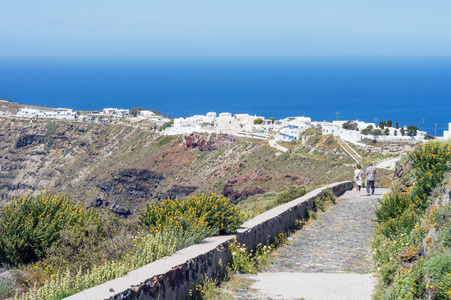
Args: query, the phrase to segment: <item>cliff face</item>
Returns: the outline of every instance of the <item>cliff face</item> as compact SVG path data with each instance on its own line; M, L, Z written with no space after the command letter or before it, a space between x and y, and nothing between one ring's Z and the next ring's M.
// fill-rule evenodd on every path
M168 187L161 183L169 175L174 173L190 161L192 155L186 153L173 159L174 149L173 138L160 138L154 133L131 126L57 122L40 122L1 120L0 125L0 201L5 204L13 197L18 197L45 190L69 194L74 201L83 201L86 206L101 207L109 207L112 211L125 216L135 212L134 204L154 199L183 197L195 191L197 186L172 185Z
M226 136L192 134L187 136L161 137L154 133L136 126L92 124L84 123L15 121L8 119L0 119L0 206L4 206L13 197L21 197L31 192L36 193L45 190L56 193L67 193L74 202L81 201L87 206L98 208L107 208L120 215L127 216L133 215L140 209L153 201L169 198L182 198L192 194L209 193L222 193L236 202L251 196L282 188L292 184L319 184L334 180L342 180L347 178L348 169L340 165L332 166L326 161L322 162L295 155L275 155L276 151L260 141L233 139ZM322 179L315 176L318 172L333 173L333 179Z

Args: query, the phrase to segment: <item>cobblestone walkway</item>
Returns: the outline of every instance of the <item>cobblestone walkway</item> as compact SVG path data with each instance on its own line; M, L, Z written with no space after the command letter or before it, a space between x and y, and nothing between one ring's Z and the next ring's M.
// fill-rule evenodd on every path
M372 265L370 252L370 243L374 232L373 223L375 206L385 190L377 189L375 195L357 197L354 191L349 191L340 197L337 204L329 208L326 212L318 214L318 219L309 224L289 237L289 242L274 253L275 259L263 272L320 272L335 273L342 272L367 273L372 271Z
M387 189L376 189L376 195L368 196L364 193L359 198L354 191L348 191L339 198L336 205L329 207L326 212L318 214L318 219L314 220L288 238L288 242L273 253L274 260L259 274L288 272L295 273L355 273L360 274L372 272L372 263L370 249L371 240L374 232L373 221L375 217L375 208L379 198L386 193ZM270 297L264 297L260 294L248 291L236 293L236 299L274 299ZM247 275L246 278L252 279L255 275Z

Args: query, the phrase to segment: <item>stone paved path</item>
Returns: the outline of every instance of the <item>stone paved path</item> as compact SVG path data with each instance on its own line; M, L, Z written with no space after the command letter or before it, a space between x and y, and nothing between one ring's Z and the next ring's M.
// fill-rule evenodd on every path
M274 251L274 260L260 273L256 275L244 275L245 279L256 280L251 287L257 289L253 291L238 291L235 295L235 299L298 299L302 298L315 300L328 299L370 299L375 282L371 274L373 265L371 260L370 245L374 230L373 223L375 207L382 195L386 193L387 189L376 189L376 195L368 196L363 193L359 198L354 191L349 191L340 197L337 204L329 208L326 212L318 214L318 218L289 237L287 244Z

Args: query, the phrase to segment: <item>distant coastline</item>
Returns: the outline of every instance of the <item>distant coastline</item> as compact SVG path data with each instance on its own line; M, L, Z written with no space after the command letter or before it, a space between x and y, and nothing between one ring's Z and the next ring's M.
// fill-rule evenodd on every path
M396 123L391 120L369 123L357 120L325 122L312 121L310 117L300 116L291 116L280 120L247 114L238 114L209 112L205 115L196 115L185 118L176 118L172 119L168 116L164 116L157 110L152 110L134 107L130 109L106 108L94 111L77 111L67 108L31 107L0 99L0 117L25 120L33 122L47 121L88 122L92 123L113 124L121 123L131 125L135 124L163 135L187 135L195 133L224 134L240 137L248 137L260 139L274 139L274 142L299 140L302 132L312 128L320 129L323 135L332 135L355 144L369 140L400 142L417 142L436 138L449 139L451 135L451 123L448 124L448 131L444 131L442 136L438 134L430 135L420 127ZM277 148L277 144L272 145Z
M44 59L18 58L11 60L0 58L0 97L29 105L72 108L76 110L94 110L110 107L124 108L139 107L160 110L163 114L175 118L206 113L210 111L253 114L280 119L295 115L309 116L315 121L335 121L338 113L341 120L357 119L368 122L390 119L401 124L420 126L430 134L434 134L435 123L439 132L447 129L450 112L446 109L451 98L451 57L392 57L292 58L231 58L211 57L207 58L185 57L181 58L77 58L72 60L53 58Z

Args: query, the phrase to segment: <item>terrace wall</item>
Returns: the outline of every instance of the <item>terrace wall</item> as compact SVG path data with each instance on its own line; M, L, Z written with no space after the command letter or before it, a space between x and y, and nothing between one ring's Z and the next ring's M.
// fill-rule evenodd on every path
M337 197L353 187L351 180L319 188L299 198L270 210L247 221L239 228L235 234L211 237L206 239L200 243L181 250L168 257L164 257L141 268L130 272L126 275L66 298L72 300L101 299L137 299L141 300L154 299L185 299L191 290L195 290L195 285L207 278L213 279L223 271L231 256L228 246L235 237L239 243L244 244L250 249L254 249L259 243L266 244L278 234L287 231L294 226L297 219L305 217L308 209L313 207L314 199L321 194L322 189L331 188Z

